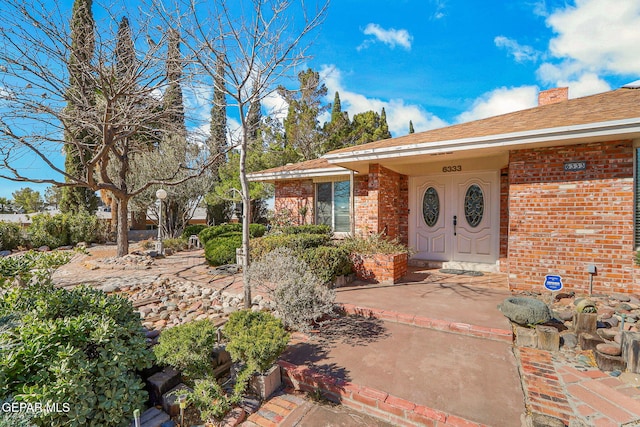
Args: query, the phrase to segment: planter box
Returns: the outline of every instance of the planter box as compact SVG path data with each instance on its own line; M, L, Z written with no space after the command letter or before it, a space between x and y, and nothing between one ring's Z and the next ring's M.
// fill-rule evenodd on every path
M276 364L269 369L265 374L256 374L251 378L249 383L250 389L258 395L263 401L265 400L281 387L282 383L280 367Z
M394 254L383 254L367 255L355 254L351 256L356 276L361 280L374 283L397 283L407 272L408 255L405 253L398 253Z

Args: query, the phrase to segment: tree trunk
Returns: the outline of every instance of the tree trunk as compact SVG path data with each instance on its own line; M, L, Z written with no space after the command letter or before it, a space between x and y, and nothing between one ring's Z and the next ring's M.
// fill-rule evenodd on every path
M244 294L244 306L247 310L251 308L251 289L249 281L248 271L250 254L249 251L249 235L250 213L251 206L250 201L249 187L245 169L247 145L248 147L246 132L243 137L240 148L240 165L239 170L243 208L242 217L242 250L244 255L242 259L243 282Z
M128 254L128 232L129 228L128 223L128 199L118 199L117 220L117 234L116 238L117 244L117 256L120 257L124 256Z

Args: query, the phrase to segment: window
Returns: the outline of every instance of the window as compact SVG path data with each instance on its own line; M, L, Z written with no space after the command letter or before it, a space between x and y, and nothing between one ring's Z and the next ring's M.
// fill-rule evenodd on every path
M634 183L634 188L635 206L634 219L635 225L634 233L635 247L638 248L640 247L640 146L635 149L635 160Z
M349 213L350 207L350 185L349 181L343 181L339 182L318 183L316 186L316 224L330 225L335 232L350 232L350 217Z

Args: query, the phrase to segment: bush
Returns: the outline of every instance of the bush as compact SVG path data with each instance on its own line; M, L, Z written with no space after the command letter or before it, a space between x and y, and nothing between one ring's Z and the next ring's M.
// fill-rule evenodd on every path
M286 226L279 229L283 234L325 234L331 236L332 234L332 230L330 226L321 224L318 225L314 224L306 224L308 225Z
M213 374L213 349L217 342L217 328L209 319L195 321L187 323L164 330L159 336L158 343L153 349L155 355L159 363L169 365L180 371L191 380L200 379Z
M356 253L364 255L385 254L409 253L409 249L395 239L389 239L381 234L372 234L365 237L359 236L345 238L341 245L344 248L351 253Z
M164 248L167 249L171 249L175 252L183 251L187 249L188 243L185 239L181 238L168 238L162 240Z
M205 244L205 258L210 265L216 266L235 263L236 261L236 249L241 247L242 243L242 234L237 232L235 233L227 233L211 239Z
M6 281L20 285L24 285L30 282L33 278L41 283L49 283L51 276L56 269L69 262L72 256L72 252L51 251L53 252L41 252L29 251L21 255L9 257L0 258L0 289L2 289Z
M242 224L238 223L233 223L229 224L224 224L203 229L198 235L200 240L203 245L206 245L206 242L215 237L223 236L232 233L242 233ZM249 231L250 237L260 237L266 233L266 226L259 224L249 224Z
M260 260L252 262L248 273L250 283L267 291L276 305L276 309L287 328L299 330L308 330L312 323L333 312L335 292L323 285L321 280L312 273L307 264L296 256L294 252L286 248L279 248L267 254Z
M47 246L53 249L62 246L69 245L69 230L67 222L67 216L62 214L52 216L44 213L31 216L32 223L27 229L28 240L33 247Z
M0 360L0 381L4 386L0 393L0 399L13 399L29 403L44 402L68 403L69 411L38 414L34 423L43 426L121 426L127 424L134 409L141 408L148 397L143 384L135 371L150 367L153 357L147 347L139 316L134 310L131 302L120 296L110 296L98 290L86 287L78 287L71 290L57 289L49 285L14 288L0 297L0 318L14 319L8 323L9 333L0 334L0 346L3 350L3 356Z
M77 214L57 214L52 216L47 214L39 214L31 216L32 222L27 229L28 240L32 247L48 246L52 248L85 242L90 243L98 240L102 231L97 217L89 214L81 212Z
M250 242L250 247L252 259L259 260L266 254L278 248L286 248L291 250L300 256L304 250L329 244L331 236L323 234L278 234L268 235Z
M4 222L0 222L0 250L11 250L16 248L24 243L24 239L23 235L22 230L19 224Z
M286 347L290 335L285 331L282 321L276 318L271 313L260 311L242 310L230 314L229 321L225 324L223 332L228 341L226 348L235 362L244 362L252 370L266 373Z
M321 246L319 247L306 249L302 254L302 260L307 263L310 269L322 283L327 284L333 283L337 276L349 274L352 272L352 263L349 257L349 251L342 247L338 246Z
M197 235L203 230L207 228L208 228L208 226L204 224L192 224L194 225L190 225L186 226L182 234L182 238L184 239L188 239L191 235Z

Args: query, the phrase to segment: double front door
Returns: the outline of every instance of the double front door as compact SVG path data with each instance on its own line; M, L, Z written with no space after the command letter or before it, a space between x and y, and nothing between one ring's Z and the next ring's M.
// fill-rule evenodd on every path
M410 216L409 243L416 251L415 258L436 261L454 261L480 263L494 263L498 260L499 244L499 172L476 172L474 173L454 173L430 176L415 177L411 178L410 203Z

